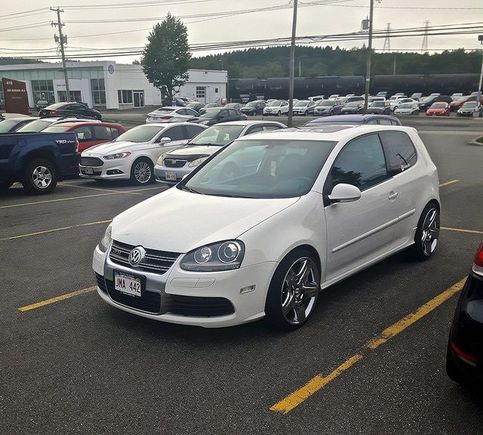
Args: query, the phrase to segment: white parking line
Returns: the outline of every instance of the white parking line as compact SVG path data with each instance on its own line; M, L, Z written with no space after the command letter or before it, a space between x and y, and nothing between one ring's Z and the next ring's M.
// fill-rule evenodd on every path
M75 188L86 189L104 192L120 192L112 189L106 189L93 187L89 186L79 185L67 183L62 183L61 186L66 186ZM137 193L132 193L135 194Z
M459 182L461 180L454 179L456 180L453 180L440 184L439 187L445 187Z

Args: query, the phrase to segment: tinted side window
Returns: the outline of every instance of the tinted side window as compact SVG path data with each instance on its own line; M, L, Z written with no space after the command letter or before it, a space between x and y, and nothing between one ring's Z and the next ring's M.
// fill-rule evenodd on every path
M169 129L161 134L161 138L164 137L169 137L172 141L176 141L186 139L184 135L183 127L181 126L176 126Z
M92 140L93 137L91 129L89 126L80 126L82 127L77 127L74 131L77 136L77 137L80 142L84 141L88 141Z
M121 133L120 132L117 128L113 127L111 127L111 131L112 139L114 139L118 137Z
M392 125L391 120L382 118L379 119L379 124L382 125Z
M246 133L246 135L255 133L263 131L263 126L261 125L257 125L250 127Z
M330 193L333 187L340 183L352 184L363 190L367 189L387 179L386 161L380 140L377 134L370 134L355 139L348 143L342 150L336 159L329 175L326 185L327 186L326 193Z
M204 129L201 127L189 125L187 126L185 126L187 138L192 138L196 136L201 133Z
M406 170L415 164L417 160L417 154L414 146L410 138L406 133L397 131L388 131L379 133L387 159L389 173L390 177Z
M111 130L109 127L103 126L94 126L93 128L96 139L101 140L111 140L112 138Z

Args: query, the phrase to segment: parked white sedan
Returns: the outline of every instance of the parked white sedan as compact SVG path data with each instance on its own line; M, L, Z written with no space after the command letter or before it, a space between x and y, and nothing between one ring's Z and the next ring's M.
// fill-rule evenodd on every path
M313 313L321 290L409 246L418 259L428 259L436 249L439 236L440 202L437 170L415 129L407 127L367 126L327 126L322 129L278 131L251 135L238 139L195 170L176 186L131 208L114 218L94 252L93 261L99 297L113 306L134 314L161 321L206 327L224 327L265 318L282 329L294 329L305 323ZM239 166L235 176L227 178L223 167L234 163Z
M100 180L130 179L135 184L146 184L154 181L154 166L160 155L164 153L186 144L189 140L207 128L202 125L190 123L179 123L177 124L146 124L135 127L127 131L111 142L92 147L82 153L79 166L79 175L84 178L90 178Z
M168 107L163 107L149 113L148 114L146 119L146 123L161 123L168 122L172 123L177 122L189 122L195 118L199 117L199 113L187 107L176 107L166 106Z

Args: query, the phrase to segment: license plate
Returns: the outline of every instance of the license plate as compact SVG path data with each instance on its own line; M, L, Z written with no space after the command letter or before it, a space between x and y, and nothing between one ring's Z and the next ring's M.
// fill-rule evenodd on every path
M117 272L114 272L115 290L132 296L138 297L142 297L141 284L141 279L133 276Z
M94 172L93 168L84 168L84 170L83 170L86 175L93 175L94 173Z
M177 180L176 173L172 172L166 172L166 180L171 181L175 181Z

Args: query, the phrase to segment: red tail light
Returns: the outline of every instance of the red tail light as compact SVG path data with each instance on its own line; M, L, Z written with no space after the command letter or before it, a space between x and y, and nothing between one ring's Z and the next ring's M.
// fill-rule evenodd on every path
M476 266L483 267L483 242L482 242L479 247L474 258L474 263Z
M471 355L468 354L463 351L453 343L451 343L451 347L458 357L467 363L473 366L476 366L477 360L476 358Z
M49 111L51 114L55 114L59 112L56 110L51 110Z
M173 118L173 116L169 115L165 115L167 116L162 116L161 119L168 120Z

